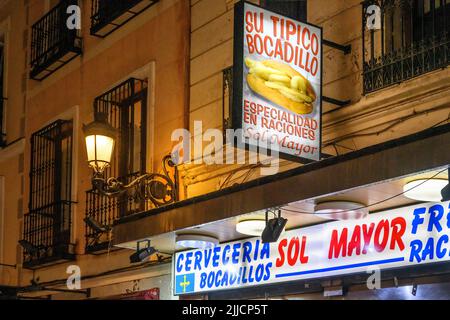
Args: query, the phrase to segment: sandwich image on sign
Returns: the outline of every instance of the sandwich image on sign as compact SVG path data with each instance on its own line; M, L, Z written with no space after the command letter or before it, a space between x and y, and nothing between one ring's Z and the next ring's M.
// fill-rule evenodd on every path
M251 90L268 100L280 106L297 114L309 114L313 112L313 104L316 99L316 94L310 82L298 72L288 65L273 60L257 61L245 57L245 63L248 69L247 82Z

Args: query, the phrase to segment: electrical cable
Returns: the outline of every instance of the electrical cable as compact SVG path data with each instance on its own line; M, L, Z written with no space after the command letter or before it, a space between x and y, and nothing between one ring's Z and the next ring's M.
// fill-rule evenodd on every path
M332 145L335 143L359 137L363 137L370 136L379 135L401 124L406 121L417 117L421 115L426 114L444 109L448 109L450 106L442 106L422 111L418 112L413 111L413 113L396 120L395 120L384 128L373 132L361 133L351 134L344 136L338 138L323 145L324 148ZM450 114L447 119L439 122L439 123L429 127L432 128L442 123L446 122L450 120Z
M359 207L351 210L352 211L366 209L376 205L378 205L391 200L395 198L403 195L408 192L417 188L427 182L433 179L440 174L448 170L448 168L445 168L437 173L431 177L412 187L400 193L380 201L373 203L369 205ZM314 212L298 211L297 210L285 209L286 205L285 207L282 207L282 210L295 213L308 214L315 214ZM347 213L351 211L349 211L340 211L340 213Z

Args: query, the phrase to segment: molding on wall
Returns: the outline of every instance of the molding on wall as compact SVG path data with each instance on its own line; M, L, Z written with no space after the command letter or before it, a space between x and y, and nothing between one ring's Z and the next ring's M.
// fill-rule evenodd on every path
M21 139L10 145L9 145L3 149L0 150L0 164L4 161L9 160L10 158L18 156L24 152L25 148L25 138L21 138Z

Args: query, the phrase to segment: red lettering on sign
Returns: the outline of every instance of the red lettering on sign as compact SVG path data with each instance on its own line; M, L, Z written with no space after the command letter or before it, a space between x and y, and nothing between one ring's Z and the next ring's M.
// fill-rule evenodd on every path
M285 264L284 263L285 259L284 250L283 248L287 246L288 242L287 239L282 239L279 244L278 246L279 258L277 258L276 263L276 267L280 267Z
M391 237L390 248L391 250L395 250L396 243L400 250L404 250L405 246L403 242L402 237L404 234L406 230L406 223L405 219L401 217L397 217L391 221L392 234Z
M387 244L389 237L389 221L385 219L384 219L379 222L375 231L374 240L375 250L378 252L383 252Z
M346 257L347 246L347 242L348 230L349 229L345 228L342 231L340 238L338 240L338 230L333 230L330 245L328 257L330 259L334 258L338 258L340 256Z

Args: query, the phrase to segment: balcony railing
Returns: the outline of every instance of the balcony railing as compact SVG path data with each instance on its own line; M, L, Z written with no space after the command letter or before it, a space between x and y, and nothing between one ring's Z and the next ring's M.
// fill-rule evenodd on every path
M32 268L41 267L54 262L74 259L74 246L71 242L70 236L72 209L72 202L66 201L63 201L51 204L33 211L24 216L24 229L22 243L24 260L23 261L24 268Z
M61 0L59 4L50 11L32 26L31 55L31 69L30 76L32 79L41 81L75 58L82 53L81 42L77 29L69 29L67 23L69 16L67 12L67 8L72 5L78 5L78 0Z
M119 28L139 14L159 1L160 0L92 0L91 17L91 35L101 37L105 37Z
M20 243L23 249L24 266L28 268L34 268L73 258L74 247L71 243L71 232L73 205L71 200L72 192L72 172L73 128L72 121L64 120L58 120L32 134L30 151L29 208L29 213L24 216L24 221L23 237Z
M365 0L363 4L363 76L364 80L363 84L364 94L372 92L450 65L450 0Z
M113 225L115 221L122 217L136 213L149 210L154 207L152 202L136 198L131 192L118 197L112 197L103 196L93 189L86 192L86 216L96 221L102 226L109 228ZM89 253L99 252L110 249L111 237L110 233L94 229L88 225L86 225L86 252ZM135 173L119 179L122 182L127 184L139 176L141 173Z

